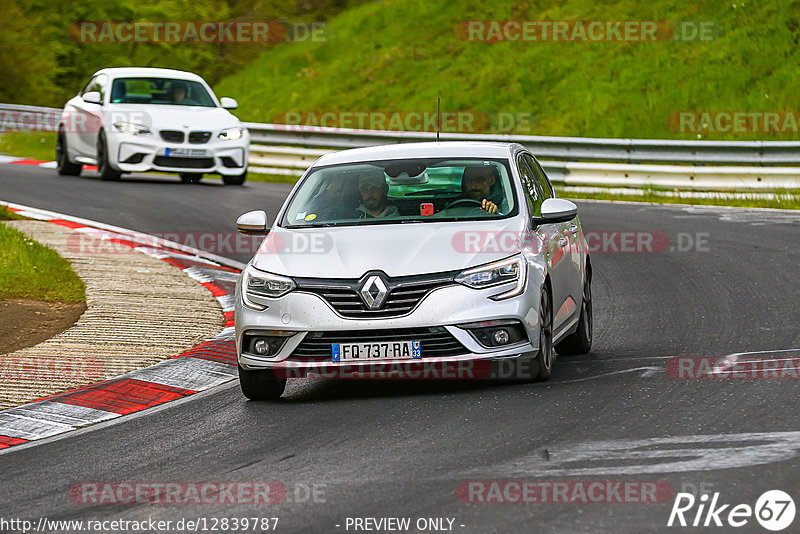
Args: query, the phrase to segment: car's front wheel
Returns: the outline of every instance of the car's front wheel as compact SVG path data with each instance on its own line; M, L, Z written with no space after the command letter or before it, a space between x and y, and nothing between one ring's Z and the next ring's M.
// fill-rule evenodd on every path
M202 173L180 173L180 178L183 183L198 183L202 179L203 175Z
M227 175L222 175L222 179L225 185L242 185L246 181L247 173L246 168L242 174L229 176Z
M576 332L563 339L556 347L557 352L561 355L571 355L588 353L591 349L593 334L593 319L592 304L591 281L591 267L586 272L586 279L584 284L580 316Z
M539 311L540 317L540 334L539 351L534 362L534 369L537 373L536 380L545 381L550 378L554 356L553 337L552 305L549 292L545 289L541 295L540 307Z
M239 366L238 369L241 389L245 397L251 400L271 400L280 398L285 389L286 383L286 379L278 378L272 370L246 370Z
M76 176L80 175L83 166L79 162L78 164L70 162L68 158L66 136L63 129L59 129L57 137L56 152L56 167L58 174Z
M100 174L101 180L108 181L116 181L120 179L122 173L114 168L110 165L107 144L105 133L101 130L97 143L97 153L98 171Z

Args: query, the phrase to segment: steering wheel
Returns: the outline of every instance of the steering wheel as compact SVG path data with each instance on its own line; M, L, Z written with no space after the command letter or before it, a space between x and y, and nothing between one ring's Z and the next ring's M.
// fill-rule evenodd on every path
M457 206L460 204L473 204L478 207L482 207L482 201L472 199L468 199L459 199L446 206L446 210Z

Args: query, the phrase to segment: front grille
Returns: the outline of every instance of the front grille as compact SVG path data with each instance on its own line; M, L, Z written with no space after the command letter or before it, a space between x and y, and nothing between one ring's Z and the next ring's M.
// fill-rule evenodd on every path
M182 143L184 140L184 134L182 131L168 130L161 130L160 133L161 138L165 141L173 143Z
M178 157L156 156L153 161L154 165L164 167L202 169L214 167L214 162L213 158L196 158Z
M300 359L304 361L332 361L331 343L360 343L386 341L391 342L417 340L421 341L421 351L422 359L429 358L455 356L470 353L466 348L459 342L443 327L431 327L427 328L413 328L381 330L310 332L290 355L289 359Z
M189 133L188 139L189 143L196 144L202 144L207 143L211 136L211 132L207 131L193 131Z
M359 280L345 280L295 279L299 290L321 296L340 316L359 319L370 319L396 317L409 314L432 290L454 284L453 279L457 272L431 274L391 279L381 274L388 291L383 303L378 309L369 309L361 298L359 292L368 278L377 273L369 273Z

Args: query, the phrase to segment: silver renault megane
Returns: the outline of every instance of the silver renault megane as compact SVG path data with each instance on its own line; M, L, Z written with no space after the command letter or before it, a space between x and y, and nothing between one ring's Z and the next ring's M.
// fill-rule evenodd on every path
M243 272L236 287L235 326L241 389L247 398L260 400L280 397L291 377L530 378L548 380L555 354L588 353L592 340L591 266L575 203L559 198L535 157L523 145L475 142L406 143L328 153L315 162L297 182L270 229L265 211L247 212L236 221L240 232L267 236Z

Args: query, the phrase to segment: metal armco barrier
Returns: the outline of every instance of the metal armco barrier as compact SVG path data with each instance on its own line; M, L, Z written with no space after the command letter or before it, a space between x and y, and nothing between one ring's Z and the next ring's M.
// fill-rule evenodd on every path
M647 185L696 190L800 188L800 141L693 141L655 140L442 133L440 140L517 142L526 146L538 157L553 180L573 185L637 186ZM334 128L253 123L244 123L251 135L250 171L299 177L319 156L331 151L403 142L435 141L436 134L431 132L369 131ZM16 123L37 125L37 130L52 131L56 129L61 110L23 105L0 104L0 127L7 130Z

